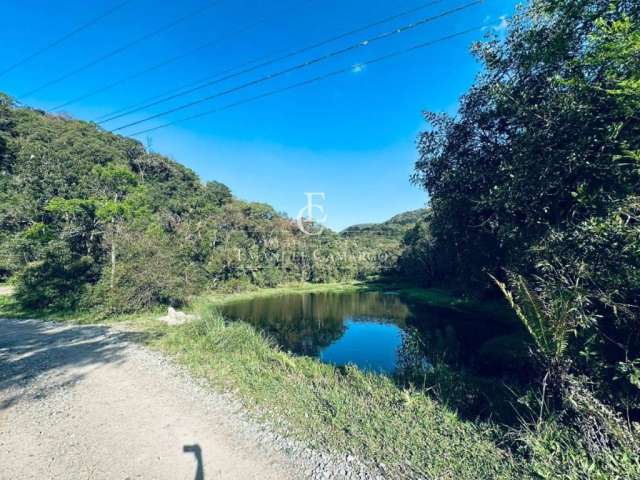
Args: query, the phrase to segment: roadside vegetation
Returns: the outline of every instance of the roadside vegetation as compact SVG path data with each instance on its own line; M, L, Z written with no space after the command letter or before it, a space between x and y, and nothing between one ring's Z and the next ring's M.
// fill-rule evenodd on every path
M173 355L196 374L204 377L217 387L234 392L256 413L284 432L306 441L316 447L351 454L380 466L392 477L402 474L415 477L468 479L487 478L521 478L511 454L495 445L492 426L461 421L454 412L440 405L422 392L398 387L390 377L364 373L355 367L337 368L306 357L298 357L282 351L272 342L244 323L226 323L214 307L201 309L201 320L170 330L156 342L157 346Z
M385 467L392 477L461 478L640 479L640 117L640 3L630 0L532 0L511 18L506 31L492 34L473 49L484 69L463 99L457 116L427 113L428 129L419 139L419 155L413 180L430 194L429 208L395 217L385 224L353 226L344 232L305 237L293 220L263 204L243 202L218 182L203 183L192 171L132 140L100 130L96 125L17 106L9 97L0 95L0 280L11 282L13 296L0 296L0 314L87 322L114 321L146 333L145 338L218 388L232 391L254 412L278 428L318 446L352 454ZM376 289L396 290L411 299L438 307L491 314L495 322L518 322L523 334L500 337L483 352L502 362L524 362L526 375L499 378L482 391L476 380L447 360L391 378L321 364L310 358L291 356L245 323L225 323L215 308L224 302L295 291ZM489 400L478 414L477 400L498 385L512 390L517 421L503 422ZM156 319L169 306L192 309L201 319L182 326L168 327Z

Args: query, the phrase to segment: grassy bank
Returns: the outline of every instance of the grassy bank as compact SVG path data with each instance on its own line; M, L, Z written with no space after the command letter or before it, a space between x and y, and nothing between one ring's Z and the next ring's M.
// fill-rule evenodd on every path
M390 378L364 373L355 368L339 369L306 357L296 357L282 351L248 325L240 323L225 324L213 305L200 310L201 320L179 327L167 328L162 336L152 342L154 346L168 353L198 376L204 377L217 388L233 392L255 413L276 427L315 446L352 454L382 464L395 476L402 474L438 478L465 479L490 478L522 478L509 454L494 443L492 429L488 426L460 420L454 413L441 406L422 393L398 388Z
M400 475L433 478L469 479L486 478L522 478L512 456L494 443L495 431L490 425L463 421L455 413L440 405L422 392L400 388L390 378L362 372L355 368L337 368L309 358L295 356L283 351L249 325L238 323L226 324L217 312L217 307L230 302L294 293L390 290L388 285L352 282L339 284L294 284L276 288L229 294L215 293L199 298L193 306L202 320L183 326L168 329L152 344L171 355L197 375L205 378L216 388L233 392L256 414L278 428L317 447L354 455L385 466L392 477ZM401 288L392 288L400 294L441 307L456 308L469 305L444 292Z
M297 293L317 293L322 292L341 293L363 291L368 291L379 288L366 282L351 281L353 282L314 284L308 283L293 283L287 284L273 288L258 288L231 293L219 292L211 292L194 299L193 304L194 310L209 305L213 305L218 306L226 303L253 299Z
M201 300L197 308L200 320L181 326L156 328L151 344L170 355L198 376L207 379L214 388L231 392L245 404L249 410L278 430L320 448L344 454L353 454L377 465L384 465L389 478L470 479L519 479L534 478L578 480L591 478L606 479L636 478L640 471L637 440L627 439L621 443L605 446L595 453L582 441L579 432L549 419L511 431L492 423L465 420L424 391L401 387L390 378L363 372L355 368L337 368L310 358L294 356L283 351L249 325L242 323L225 323L216 308L226 302L297 292L324 291L359 291L377 288L367 284L351 283L331 285L292 285L276 289L228 295L217 294ZM448 306L453 298L436 292L415 290L423 301L434 295L439 295L440 306ZM471 395L462 384L455 387L461 396ZM455 386L457 376L443 382ZM474 303L464 303L465 309Z

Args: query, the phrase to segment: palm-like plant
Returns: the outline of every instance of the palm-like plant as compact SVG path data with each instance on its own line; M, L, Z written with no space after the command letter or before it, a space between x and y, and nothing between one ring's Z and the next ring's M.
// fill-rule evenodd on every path
M576 331L573 319L575 313L572 300L565 295L559 295L549 301L543 301L540 296L530 289L526 280L521 275L512 275L511 280L511 290L506 284L491 276L500 289L517 316L522 322L532 337L539 352L547 366L556 365L563 362L568 345L569 336Z
M567 353L570 336L576 333L576 313L575 303L572 298L565 294L558 294L549 299L542 297L530 288L525 278L520 275L510 275L510 287L493 276L491 276L518 317L530 334L534 342L538 356L542 363L545 371L542 383L543 390L540 411L541 418L546 404L548 386L551 390L551 397L560 400L568 377L569 361Z

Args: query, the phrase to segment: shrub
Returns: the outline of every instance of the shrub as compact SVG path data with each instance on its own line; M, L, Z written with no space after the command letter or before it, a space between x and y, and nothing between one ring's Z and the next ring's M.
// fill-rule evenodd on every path
M94 288L90 302L98 305L110 313L124 313L147 309L160 305L182 306L189 297L203 287L204 280L202 274L179 255L179 248L166 233L155 229L143 231L132 229L124 229L117 234L118 251L115 267L115 274L111 285L110 265L106 266L100 280Z
M47 245L40 259L29 263L16 275L16 282L15 299L23 306L29 308L63 310L73 309L79 304L86 290L87 283L93 275L95 266L92 258L88 256L79 257L73 254L64 242L52 242Z

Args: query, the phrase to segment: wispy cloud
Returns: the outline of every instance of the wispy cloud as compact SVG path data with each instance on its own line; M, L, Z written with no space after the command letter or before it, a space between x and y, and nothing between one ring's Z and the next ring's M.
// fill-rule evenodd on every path
M352 73L356 74L359 73L360 73L365 70L366 66L367 65L359 64L354 64L352 67Z
M506 30L506 29L508 25L507 15L501 15L499 18L500 22L492 27L494 31L499 32Z
M484 31L491 30L497 32L503 32L507 29L508 25L508 16L505 14L497 17L498 22L491 25L487 25L483 26L481 30ZM488 23L494 18L490 15L487 15L484 20L484 23Z

